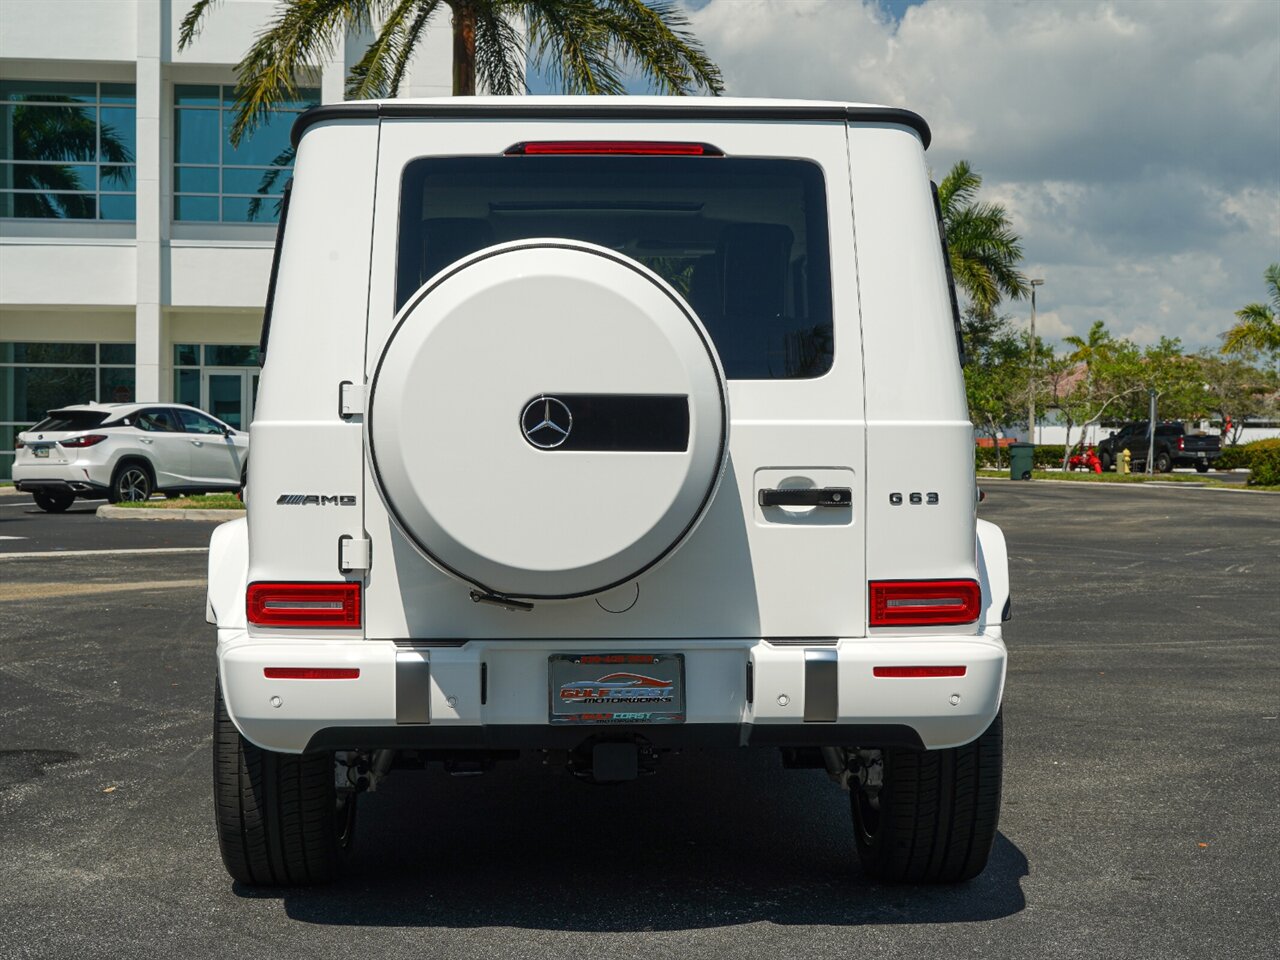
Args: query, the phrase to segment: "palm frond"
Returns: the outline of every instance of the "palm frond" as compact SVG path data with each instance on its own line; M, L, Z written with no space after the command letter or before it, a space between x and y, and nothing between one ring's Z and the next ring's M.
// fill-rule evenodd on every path
M609 50L622 64L646 77L662 95L680 95L702 89L714 95L723 93L723 81L719 68L710 60L701 44L689 28L689 21L682 8L667 0L598 0L597 17L610 37Z
M610 54L609 37L598 16L598 9L594 0L531 0L525 4L528 35L527 47L529 62L566 94L625 94L625 84Z
M526 92L524 39L509 18L512 4L495 3L476 9L475 39L477 78L487 92L494 95L513 95Z
M1280 263L1271 263L1264 272L1264 280L1270 291L1269 297L1273 314L1280 315Z
M348 99L372 99L394 96L399 83L392 84L399 64L399 74L403 75L404 65L411 58L420 32L440 4L440 0L398 0L387 12L380 31L361 59L352 69L346 83L345 92Z
M194 40L202 26L201 22L215 3L220 0L197 0L181 21L179 35L179 51L185 50Z
M422 33L429 21L440 5L439 0L418 0L421 4L418 14L406 29L403 44L393 59L388 84L388 96L397 96L406 71L413 57Z
M967 160L958 160L938 186L939 200L945 222L950 214L973 201L982 183L982 177L972 170L971 166Z
M386 0L292 0L282 6L277 16L255 42L237 67L238 87L230 139L236 146L262 119L274 104L298 97L298 78L330 55L345 32L369 28L374 19L384 16L391 4Z

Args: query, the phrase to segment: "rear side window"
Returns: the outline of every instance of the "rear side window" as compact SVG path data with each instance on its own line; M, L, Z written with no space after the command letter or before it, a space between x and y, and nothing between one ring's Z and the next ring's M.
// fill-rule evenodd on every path
M182 432L182 427L177 418L176 411L169 409L148 409L138 413L135 420L135 425L138 429L148 432Z
M49 432L76 431L91 429L104 423L108 416L107 412L86 411L54 410L49 412L47 418L36 424L30 431Z
M553 236L590 242L622 253L653 269L690 303L712 336L729 379L786 379L819 377L830 369L834 351L827 213L822 169L810 161L760 158L616 156L502 156L417 159L406 166L401 195L396 304L398 310L432 276L461 257L500 242Z

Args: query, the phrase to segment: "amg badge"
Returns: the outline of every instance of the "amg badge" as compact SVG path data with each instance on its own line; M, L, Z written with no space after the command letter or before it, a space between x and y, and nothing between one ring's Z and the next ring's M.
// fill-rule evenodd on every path
M277 498L276 505L306 505L329 506L354 506L358 503L355 495L326 495L282 494Z

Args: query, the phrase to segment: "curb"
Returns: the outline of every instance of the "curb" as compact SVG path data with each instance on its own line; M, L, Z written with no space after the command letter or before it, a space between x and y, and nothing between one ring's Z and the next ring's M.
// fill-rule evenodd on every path
M96 509L96 516L100 519L169 520L190 520L221 522L244 518L246 514L245 510L222 509L202 509L126 508L110 505L102 505Z
M1278 491L1250 489L1244 486L1212 486L1194 482L1164 481L1151 481L1124 483L1074 480L1038 479L1027 481L1015 481L1006 476L985 476L979 475L977 481L979 486L989 482L1025 483L1029 485L1044 484L1065 485L1079 487L1115 489L1135 489L1139 490L1149 487L1155 487L1159 489L1180 489L1201 490L1258 495L1280 495Z

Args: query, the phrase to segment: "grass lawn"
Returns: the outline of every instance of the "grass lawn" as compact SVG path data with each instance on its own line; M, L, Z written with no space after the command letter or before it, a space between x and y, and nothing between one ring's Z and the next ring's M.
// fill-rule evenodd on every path
M1152 482L1163 483L1188 483L1210 487L1226 487L1256 491L1280 492L1280 486L1251 486L1245 487L1216 478L1209 474L1182 474L1172 473L1149 476L1142 474L1095 473L1080 471L1049 471L1035 470L1032 474L1033 479L1099 483L1139 484ZM1008 477L1008 468L1003 470L983 469L978 470L978 478Z
M225 493L175 498L154 498L148 501L124 502L115 505L127 508L167 509L210 509L243 510L245 505L233 494Z

